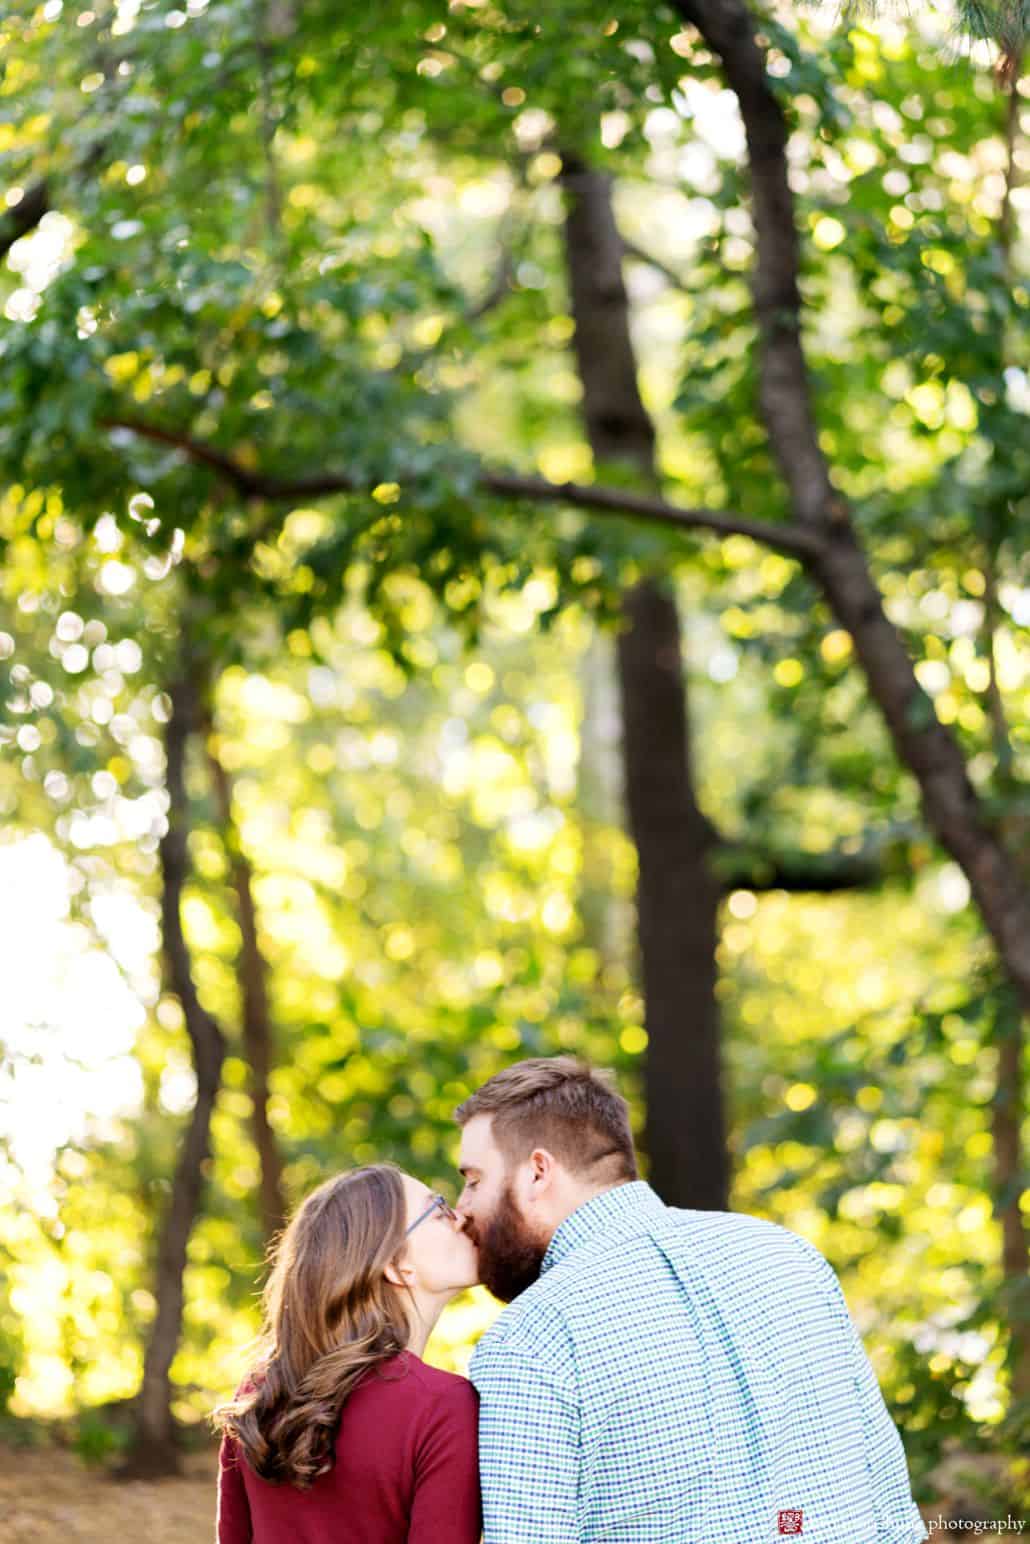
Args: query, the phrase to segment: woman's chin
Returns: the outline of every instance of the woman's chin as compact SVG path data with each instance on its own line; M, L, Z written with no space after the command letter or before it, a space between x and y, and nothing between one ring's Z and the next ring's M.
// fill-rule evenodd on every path
M472 1289L480 1284L480 1275L478 1270L478 1266L474 1264L469 1270L463 1273L459 1285L454 1289L458 1292Z
M449 1305L466 1292L479 1284L477 1280L463 1280L455 1282L445 1290L446 1295L443 1299L446 1305Z

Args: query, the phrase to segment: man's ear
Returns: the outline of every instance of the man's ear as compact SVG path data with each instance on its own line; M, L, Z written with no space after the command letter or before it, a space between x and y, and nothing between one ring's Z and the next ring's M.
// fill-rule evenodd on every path
M557 1164L553 1155L548 1149L533 1149L530 1158L533 1170L532 1177L534 1184L547 1187L557 1178Z

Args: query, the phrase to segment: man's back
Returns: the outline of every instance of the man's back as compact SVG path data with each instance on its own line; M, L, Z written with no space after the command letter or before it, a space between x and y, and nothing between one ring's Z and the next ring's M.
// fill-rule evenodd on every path
M506 1310L475 1351L470 1374L480 1393L480 1455L487 1544L765 1544L793 1534L812 1544L914 1544L927 1534L911 1495L901 1443L830 1266L810 1244L780 1226L741 1214L667 1209L648 1185L636 1181L596 1196L567 1218L554 1235L540 1279Z

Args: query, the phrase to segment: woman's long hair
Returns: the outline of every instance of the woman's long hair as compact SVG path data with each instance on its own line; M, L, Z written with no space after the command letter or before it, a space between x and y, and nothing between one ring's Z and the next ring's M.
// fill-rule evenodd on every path
M391 1163L364 1166L329 1179L306 1197L275 1245L271 1272L263 1293L264 1322L252 1371L233 1401L218 1407L209 1417L216 1429L235 1439L251 1469L263 1478L305 1490L335 1463L335 1440L343 1404L363 1373L406 1348L411 1326L398 1289L385 1279L385 1270L405 1246L406 1205L400 1170Z

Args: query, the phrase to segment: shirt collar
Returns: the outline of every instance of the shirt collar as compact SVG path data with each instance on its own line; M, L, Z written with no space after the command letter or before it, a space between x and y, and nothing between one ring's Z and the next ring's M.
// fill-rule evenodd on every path
M623 1183L590 1198L574 1210L555 1230L541 1265L541 1274L593 1237L602 1235L621 1236L645 1229L652 1219L665 1215L666 1207L654 1190L644 1180Z

